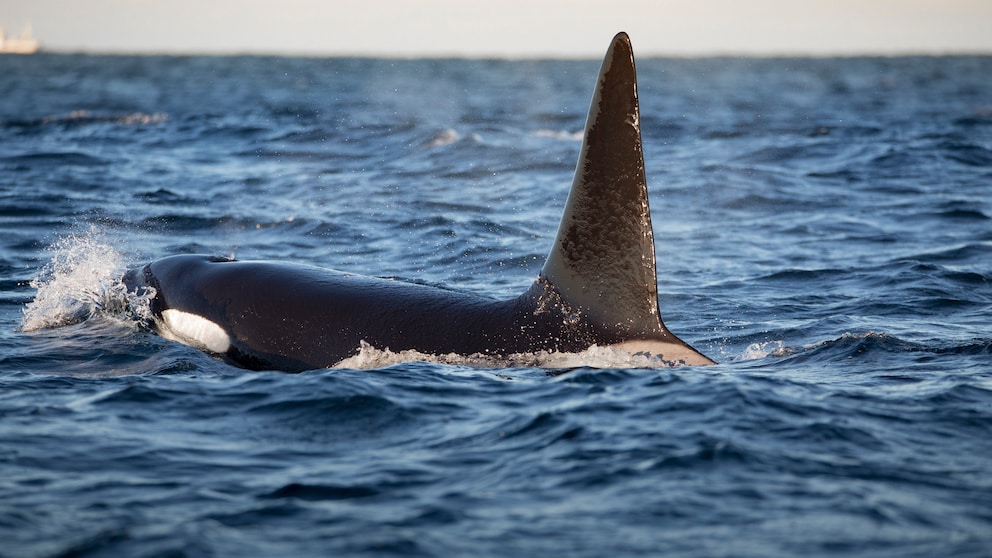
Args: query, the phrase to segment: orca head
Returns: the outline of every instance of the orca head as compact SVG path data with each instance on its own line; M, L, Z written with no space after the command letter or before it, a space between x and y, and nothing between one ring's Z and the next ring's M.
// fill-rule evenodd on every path
M230 350L232 343L230 334L212 318L198 313L194 302L197 294L195 286L189 283L197 270L209 265L231 261L225 258L195 255L179 255L161 259L137 269L129 270L122 279L128 292L139 294L153 292L150 309L153 317L153 326L163 337L213 353L224 354Z

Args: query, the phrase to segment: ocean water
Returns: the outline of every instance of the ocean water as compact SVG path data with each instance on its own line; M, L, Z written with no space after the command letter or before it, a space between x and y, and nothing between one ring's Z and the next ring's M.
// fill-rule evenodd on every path
M991 556L992 536L992 57L793 59L638 59L642 131L656 237L662 313L669 328L721 364L713 367L651 369L598 352L498 363L363 350L341 368L290 374L242 371L140 328L142 301L125 298L118 283L123 270L169 254L200 253L288 261L446 286L496 297L514 297L533 281L551 243L569 185L598 61L400 60L255 57L178 57L41 54L0 61L0 556L871 556Z

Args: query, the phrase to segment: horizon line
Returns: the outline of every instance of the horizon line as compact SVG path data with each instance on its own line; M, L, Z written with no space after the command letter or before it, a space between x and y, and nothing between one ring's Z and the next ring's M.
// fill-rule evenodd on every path
M390 52L346 51L297 49L283 50L272 49L232 48L173 49L139 48L46 47L42 45L36 54L72 54L110 56L200 56L231 57L246 56L300 58L342 58L408 60L448 59L525 61L530 60L553 60L574 61L599 60L602 55L584 52L575 54L544 52L520 53L437 51ZM642 51L637 53L637 59L693 59L716 58L746 58L761 59L794 58L824 59L829 58L893 58L971 56L992 56L992 50L979 50L948 48L944 49L810 50L763 49L678 51Z

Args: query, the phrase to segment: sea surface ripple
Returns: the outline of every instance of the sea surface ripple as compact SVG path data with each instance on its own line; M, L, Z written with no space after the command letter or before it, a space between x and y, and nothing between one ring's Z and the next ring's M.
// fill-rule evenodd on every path
M0 59L0 461L0 556L394 555L399 556L989 556L992 552L992 333L992 57L639 59L641 120L656 239L662 312L667 326L721 364L704 368L648 369L595 352L573 359L497 363L364 351L345 367L298 374L248 373L139 328L142 305L119 291L122 270L168 254L200 253L297 262L510 298L533 282L550 245L569 187L598 61L413 60L43 54Z

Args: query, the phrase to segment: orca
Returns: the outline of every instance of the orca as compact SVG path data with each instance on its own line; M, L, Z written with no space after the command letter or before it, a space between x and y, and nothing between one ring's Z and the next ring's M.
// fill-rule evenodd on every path
M357 354L363 344L385 351L414 350L422 354L499 356L540 352L578 353L595 345L648 355L663 365L708 365L716 363L668 331L659 312L655 253L641 140L635 64L630 39L621 32L613 40L603 62L592 99L575 174L554 243L537 279L521 296L508 300L498 300L431 286L361 276L303 265L191 255L169 256L128 272L123 279L129 291L151 297L151 327L168 338L192 345L248 369L295 372L328 367Z

